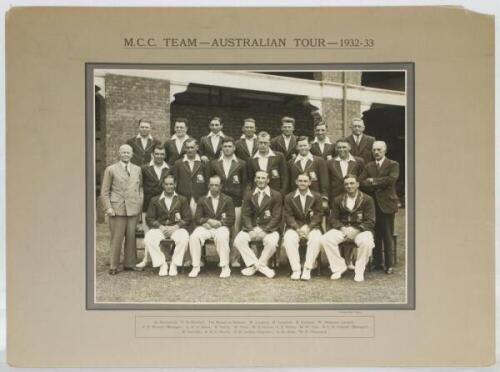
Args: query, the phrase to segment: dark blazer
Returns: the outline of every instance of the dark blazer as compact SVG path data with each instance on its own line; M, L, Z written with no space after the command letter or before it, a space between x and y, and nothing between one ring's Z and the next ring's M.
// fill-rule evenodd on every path
M321 194L322 197L329 198L329 186L328 173L325 161L323 158L313 155L313 161L308 160L304 170L296 159L292 159L288 162L290 185L289 190L296 190L296 180L299 174L303 173L307 173L311 179L310 189Z
M293 191L285 196L284 203L284 215L287 228L297 229L304 225L309 225L310 229L319 228L321 227L323 214L322 209L322 200L321 195L311 190L313 197L306 196L305 213L302 209L301 201L299 196L295 196L296 191Z
M321 157L326 160L328 160L334 157L335 157L335 144L334 142L330 143L325 143L323 152L321 152L321 148L317 142L312 142L311 145L311 150L310 150L313 155Z
M189 229L192 222L192 216L188 200L181 195L174 195L170 209L167 209L164 199L161 198L161 194L153 197L150 201L146 216L146 223L151 228L159 228L160 225L167 226L172 226L177 224L181 228Z
M288 150L286 150L285 142L283 136L284 135L280 135L276 137L275 137L271 140L270 147L275 151L281 152L284 156L286 160L287 161L291 159L292 159L293 155L296 154L296 147L297 137L294 135L291 136L291 140L290 141Z
M164 143L165 153L165 160L168 164L168 165L172 167L175 162L184 156L184 142L180 153L178 152L177 147L175 143L175 140L171 139L170 139Z
M359 191L352 211L346 207L347 194L345 192L334 199L328 220L328 226L338 230L342 227L351 226L361 231L369 231L373 232L375 225L375 207L373 198L366 194Z
M327 166L329 178L330 194L330 204L332 204L335 198L345 192L344 187L344 181L339 161L335 158L327 161ZM362 158L357 157L353 157L355 161L349 161L348 166L347 174L353 174L359 177L364 169L364 162Z
M377 167L375 161L368 163L365 168L361 176L361 186L367 193L373 196L376 201L376 204L384 214L388 214L395 213L398 209L398 198L395 189L395 184L399 177L399 163L395 161L391 160L386 157L379 170ZM369 178L373 178L373 183L369 184L366 179Z
M362 158L366 164L373 161L372 148L373 142L374 144L375 139L374 137L363 134L359 146L355 142L353 135L347 136L347 140L351 147L351 152L350 150L351 155Z
M235 143L235 149L236 147L235 153L238 158L244 161L246 161L257 152L257 138L253 138L253 146L251 155L248 148L244 138L239 138Z
M243 194L247 187L247 167L245 162L237 158L238 159L232 161L228 176L227 178L224 171L222 159L210 161L209 173L211 177L213 175L218 175L221 177L222 185L221 191L232 198L236 207L240 207L242 204Z
M148 138L147 142L146 149L143 148L142 143L140 138L135 137L130 139L126 143L132 147L133 151L133 155L130 161L134 164L141 166L147 164L151 161L151 155L155 146L162 144L159 140L155 139Z
M214 149L212 143L211 138L207 136L203 136L200 140L199 147L199 155L201 156L205 156L210 160L216 159L220 156L220 152L222 145L222 138L219 139L219 141L218 145L216 149ZM223 134L222 137L226 137Z
M282 195L277 191L270 189L271 193L270 197L265 194L259 207L258 202L258 194L253 195L254 189L253 189L245 195L242 208L241 222L242 230L248 232L252 230L257 226L263 229L267 233L271 233L278 230L280 228L282 219Z
M214 210L211 201L207 195L200 198L198 202L194 218L194 223L198 226L202 225L206 223L209 218L214 219L220 221L222 225L232 229L235 221L235 210L234 205L232 199L228 196L220 192L219 197L219 201L216 212Z
M289 185L288 176L288 168L283 154L279 152L275 152L275 155L269 157L266 171L269 173L270 181L269 186L273 189L280 192L283 196L287 193ZM248 173L249 185L252 189L254 185L254 177L256 172L260 170L259 163L257 158L252 157L247 161L248 167Z
M165 177L170 174L174 174L172 168L168 167L162 169L160 178L158 178L153 165L145 165L141 167L142 171L143 185L144 194L143 212L147 212L149 203L153 196L160 195L163 191L163 186L162 184Z
M201 161L195 161L192 173L187 161L183 161L183 159L179 159L174 163L173 174L177 181L176 188L177 193L184 196L189 200L192 196L197 201L202 196L207 194L208 190L207 186L209 177L208 168L208 164Z

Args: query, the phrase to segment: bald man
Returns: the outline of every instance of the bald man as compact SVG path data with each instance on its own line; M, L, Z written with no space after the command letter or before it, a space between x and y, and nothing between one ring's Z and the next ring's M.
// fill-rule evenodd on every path
M137 259L135 231L138 219L142 210L143 198L142 175L141 168L131 163L131 159L133 156L133 151L130 145L125 144L119 147L119 161L107 167L104 173L101 191L101 197L105 212L108 218L111 235L110 244L110 265L109 274L114 275L118 273L118 268L122 246L124 247L124 270L128 270L141 271L141 268L136 268Z

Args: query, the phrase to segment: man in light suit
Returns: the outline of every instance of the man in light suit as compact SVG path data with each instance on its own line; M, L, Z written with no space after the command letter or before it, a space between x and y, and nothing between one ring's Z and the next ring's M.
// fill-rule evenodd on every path
M364 134L365 126L363 120L360 118L353 118L351 126L352 134L346 138L351 147L351 153L353 156L362 158L365 164L367 164L373 160L372 150L372 146L375 139L374 137Z
M322 157L326 161L332 159L335 155L335 144L327 135L327 126L325 122L320 122L314 126L314 133L315 137L311 144L311 153L316 156Z
M111 234L110 247L110 265L109 274L113 275L117 274L121 251L124 243L124 270L130 270L141 271L141 269L135 267L137 262L136 241L135 234L137 222L142 209L143 197L142 177L141 168L131 163L130 160L133 155L133 151L130 145L122 145L119 149L119 155L120 161L107 167L104 173L101 191L101 196L106 215L108 216Z
M280 152L284 155L286 162L296 157L296 141L297 137L293 134L295 127L295 118L285 116L281 120L281 128L282 134L276 137L271 140L271 149L275 151Z
M154 146L160 145L160 141L154 138L151 134L151 122L146 119L140 119L138 124L139 128L139 132L137 136L132 138L127 141L127 144L131 146L133 153L132 159L130 161L134 164L140 166L147 164L151 161L151 157L153 150Z
M174 163L184 155L185 151L184 144L187 139L190 138L187 134L188 124L188 120L185 118L176 118L174 124L174 130L175 134L171 138L166 141L164 145L165 151L165 160L171 168L174 164Z
M222 144L222 140L225 136L222 131L223 125L221 118L215 117L211 119L209 126L210 132L207 136L203 136L200 140L199 148L199 152L202 162L208 162L215 159L219 157Z
M242 129L243 134L240 139L236 141L235 146L236 148L235 152L237 157L245 162L254 155L257 150L257 144L256 127L255 120L251 118L246 118L244 122Z
M399 163L389 159L385 156L388 147L384 141L374 141L372 150L375 161L368 163L365 168L361 177L361 184L368 194L372 195L375 201L376 213L375 238L376 247L373 258L375 269L382 269L382 246L383 246L385 269L386 274L393 274L393 250L397 248L393 246L394 222L395 214L398 209L398 204L399 200L395 190L395 185L399 177Z

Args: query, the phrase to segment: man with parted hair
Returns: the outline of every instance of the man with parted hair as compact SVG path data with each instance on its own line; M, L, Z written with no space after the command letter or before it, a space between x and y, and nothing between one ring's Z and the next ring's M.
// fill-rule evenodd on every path
M173 175L168 175L162 179L163 192L160 195L154 196L149 204L146 219L147 224L150 228L145 235L144 244L152 259L153 267L160 267L159 276L176 276L178 272L177 267L183 265L183 260L188 246L189 238L189 230L192 220L192 216L187 199L183 195L178 195L175 191L175 180ZM170 267L168 267L167 258L161 249L161 244L166 239L174 240L175 246Z
M254 182L256 186L244 198L242 210L242 231L239 232L234 241L234 246L239 250L247 268L242 270L242 274L246 276L252 276L258 271L270 278L275 277L275 272L268 267L268 261L276 251L279 240L279 229L281 225L282 215L282 197L280 193L272 189L268 186L269 182L269 176L267 172L258 170L256 173ZM252 241L262 241L263 248L259 258L249 246Z
M311 153L316 156L322 157L326 161L332 159L335 155L335 142L330 140L330 139L327 135L328 128L325 122L321 121L314 126L314 139L311 143Z
M191 278L197 277L200 271L201 263L201 253L202 247L207 239L214 239L215 247L220 260L219 265L222 269L220 275L221 279L229 277L231 272L229 264L230 246L229 247L230 233L230 229L233 227L235 219L235 213L233 201L230 197L220 192L221 188L221 178L216 175L209 178L209 191L207 195L200 198L196 210L194 217L195 229L191 235L189 241L189 248L191 256L193 268L189 274Z
M295 127L295 119L291 117L286 116L281 119L281 130L282 134L276 137L271 140L271 147L274 151L281 152L284 156L286 161L290 160L296 156L296 141L297 137L293 134Z
M111 235L110 240L110 265L109 274L114 275L118 273L118 268L122 247L123 245L124 253L124 270L142 270L135 267L137 262L136 241L135 235L137 222L142 209L143 197L142 175L141 168L131 163L130 160L134 154L131 145L124 144L119 147L119 161L109 166L105 170L101 190L101 197L105 212L108 218Z
M172 167L176 161L182 157L185 153L184 144L187 139L190 138L187 134L188 126L188 119L179 117L174 120L174 135L167 140L164 145L166 154L165 157L166 162Z
M279 152L275 152L270 148L271 138L269 133L263 131L258 134L257 141L258 150L248 161L248 180L254 181L256 172L260 170L266 171L269 175L270 179L269 186L283 195L287 193L289 185L288 182L288 168L283 154ZM252 183L249 187L254 187Z
M309 189L311 182L309 174L303 173L298 176L296 180L297 190L286 195L284 202L284 215L286 227L286 231L283 238L285 248L292 271L291 280L310 280L310 273L314 266L317 258L320 252L321 224L323 218L322 203L321 195ZM304 265L302 270L299 251L299 244L301 240L307 240L307 245Z
M243 135L236 141L235 145L236 149L235 152L237 157L245 162L254 155L257 150L256 124L254 118L246 118L244 122L242 129Z
M373 156L371 151L373 143L376 139L374 137L364 134L365 126L363 120L358 117L354 117L351 122L351 126L352 134L346 138L351 147L351 155L362 158L366 164L373 160Z
M151 155L153 151L154 147L162 143L151 135L151 121L143 118L138 121L138 129L139 133L134 137L130 139L126 142L131 147L133 151L133 155L131 161L134 164L140 166L147 164L151 161Z
M373 231L375 224L375 207L373 199L359 190L359 183L357 175L349 174L344 177L344 185L345 191L334 199L328 220L329 231L324 234L321 240L322 245L328 259L332 272L331 279L335 280L340 278L347 268L345 260L341 257L339 249L339 244L345 241L350 241L355 243L357 247L356 263L354 268L355 272L354 280L360 282L364 280L364 272L374 245Z
M375 236L375 241L376 245L373 262L375 269L385 268L386 274L393 274L394 270L393 253L396 248L393 243L394 225L395 214L398 209L398 204L399 200L395 190L395 185L399 177L399 163L389 159L385 156L387 151L387 144L383 141L374 141L372 148L373 155L375 160L367 164L361 176L361 185L364 190L374 198L375 202L376 215ZM382 263L382 251L384 254L384 263Z
M203 162L208 162L219 157L222 144L222 140L225 136L222 131L223 127L222 119L219 117L213 117L210 121L209 125L210 133L200 139L199 149L200 157Z

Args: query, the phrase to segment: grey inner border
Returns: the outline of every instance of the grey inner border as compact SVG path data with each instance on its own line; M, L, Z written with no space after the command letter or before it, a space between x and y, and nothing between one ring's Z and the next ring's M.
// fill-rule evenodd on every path
M86 310L93 310L247 310L251 309L268 310L416 310L415 267L415 151L415 62L381 63L282 64L154 64L122 63L85 63L85 143L86 209ZM406 202L407 214L406 229L408 238L406 247L407 255L407 304L199 304L108 304L95 302L94 261L95 222L94 218L95 206L95 188L94 175L95 171L94 146L94 70L99 68L116 69L128 69L135 68L140 69L201 70L302 70L405 70L407 78L406 133L407 154L406 159L407 184Z

